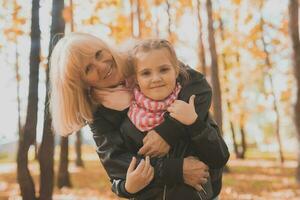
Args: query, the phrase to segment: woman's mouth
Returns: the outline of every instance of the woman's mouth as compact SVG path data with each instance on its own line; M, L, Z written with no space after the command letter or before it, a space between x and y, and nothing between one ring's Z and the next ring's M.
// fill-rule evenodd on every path
M109 69L104 77L104 79L108 78L112 73L113 69L113 65L112 67L113 63L111 63L109 67Z

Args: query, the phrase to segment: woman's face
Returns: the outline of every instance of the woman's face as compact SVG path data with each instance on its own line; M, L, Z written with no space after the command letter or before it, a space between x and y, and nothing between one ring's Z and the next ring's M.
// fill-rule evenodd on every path
M104 49L96 52L94 56L89 63L85 66L84 65L83 78L84 82L90 87L94 87L98 89L113 87L119 84L122 80L122 76L120 72L117 67L115 60L109 50Z
M149 98L156 100L162 100L169 96L175 88L177 75L176 71L173 65L171 64L169 52L165 49L160 49L156 50L151 50L150 52L140 53L138 54L136 70L136 76L137 82L142 93Z

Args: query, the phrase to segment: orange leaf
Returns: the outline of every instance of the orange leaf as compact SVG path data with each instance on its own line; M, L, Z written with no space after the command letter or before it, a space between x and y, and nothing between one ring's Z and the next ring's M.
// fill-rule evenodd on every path
M241 0L232 0L233 3L237 5L239 5L241 2Z
M70 23L72 20L72 9L69 5L68 7L65 7L63 11L63 12L62 16L63 14L63 20L64 18L65 22Z
M281 101L285 101L291 98L291 90L286 90L288 91L283 91L281 94L280 99Z

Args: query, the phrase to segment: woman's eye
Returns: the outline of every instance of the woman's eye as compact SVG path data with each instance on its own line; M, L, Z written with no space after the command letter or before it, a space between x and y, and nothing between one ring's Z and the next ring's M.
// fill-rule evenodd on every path
M102 57L102 50L100 50L96 52L95 56L96 60L100 60Z
M87 67L86 65L85 72L87 74L91 71L92 67L92 65L88 65Z

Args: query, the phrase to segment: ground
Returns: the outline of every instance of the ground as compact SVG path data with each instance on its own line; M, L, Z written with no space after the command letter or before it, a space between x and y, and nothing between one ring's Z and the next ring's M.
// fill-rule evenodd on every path
M224 174L222 193L219 195L221 200L281 200L293 200L300 199L300 185L297 185L294 176L297 163L293 157L294 156L286 155L286 160L284 164L280 164L276 159L276 154L252 152L247 154L247 160L239 160L232 157L228 163L229 173ZM83 157L85 168L79 168L74 165L74 156L71 150L70 161L70 165L71 181L74 188L64 188L60 190L55 188L53 200L115 200L119 199L110 191L110 185L105 172L100 164L97 156L92 147L84 147L83 153ZM0 200L18 200L22 198L19 195L19 187L16 181L16 165L11 159L0 157ZM39 168L37 162L31 159L30 163L30 167L36 186L36 191L38 191L38 186ZM57 169L57 158L55 169Z

